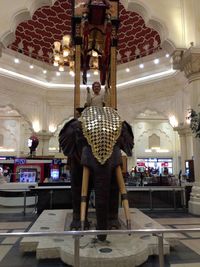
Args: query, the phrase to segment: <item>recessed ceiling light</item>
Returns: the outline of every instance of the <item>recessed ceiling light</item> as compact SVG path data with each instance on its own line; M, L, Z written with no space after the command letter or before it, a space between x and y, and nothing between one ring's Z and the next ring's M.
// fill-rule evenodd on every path
M62 72L64 71L64 66L62 65L59 66L59 71Z
M34 67L32 64L28 67L31 69L35 68Z
M164 56L167 58L169 58L170 55L168 53Z
M154 60L154 64L159 64L160 60L157 58L155 59Z
M99 73L98 70L94 70L93 74L96 75L100 74Z
M75 75L74 71L70 70L72 71L69 71L70 76L74 77Z
M142 62L140 65L139 63L139 68L142 68L140 69L144 68L144 64Z
M15 58L14 61L16 64L20 63L19 59L17 58Z
M53 65L56 67L60 66L59 65L58 61L54 61Z
M130 68L126 68L126 72L130 72Z
M46 68L45 70L44 68L43 73L46 74L47 72Z
M56 76L60 76L60 72L56 72Z

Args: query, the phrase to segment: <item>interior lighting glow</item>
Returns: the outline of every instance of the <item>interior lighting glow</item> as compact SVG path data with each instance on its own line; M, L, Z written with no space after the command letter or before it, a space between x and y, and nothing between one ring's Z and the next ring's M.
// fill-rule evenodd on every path
M125 82L117 84L117 87L120 87L125 86L130 84L134 84L141 83L147 81L154 80L152 79L167 77L169 75L171 75L175 73L176 71L172 69L165 71L154 74L148 75L144 77L139 78Z
M6 148L0 147L0 152L14 152L15 150L16 149L10 148Z
M64 66L62 65L59 66L59 71L62 72L64 71Z
M60 76L60 72L56 72L56 76Z
M28 82L32 84L36 84L47 88L74 88L74 84L63 84L41 81L35 78L31 78L31 77L8 70L0 67L0 74L5 75L3 76L10 77L20 79L24 81L24 82ZM126 82L120 83L117 84L117 87L121 87L126 86L130 84L137 84L153 80L159 78L167 77L176 73L176 70L170 69L169 70L161 72L154 74L148 75L144 77L141 77L136 79L130 80ZM85 88L85 86L81 84L81 88ZM58 71L59 74L55 74L59 76L60 76L60 74Z
M186 117L186 124L189 125L190 125L191 122L190 113L191 112L187 112Z
M142 62L140 65L139 63L139 68L143 69L144 68L144 64Z
M178 122L175 116L173 115L171 116L169 116L169 121L171 125L173 128L178 126Z
M69 71L70 76L74 77L75 75L74 71L70 70L72 71Z
M37 132L41 131L40 130L40 125L38 120L36 120L32 122L32 126L34 131Z
M159 64L160 60L157 58L155 59L154 60L154 64Z
M158 153L168 153L170 151L167 149L159 149L155 151Z
M130 68L126 68L126 72L130 72Z
M150 149L145 149L146 154L147 153L152 152L152 150Z
M50 152L51 151L54 151L59 150L55 147L49 147Z
M167 58L169 58L170 55L168 53L164 56Z
M20 62L18 58L15 58L14 61L16 64L19 64Z
M32 64L28 67L31 69L35 68L34 67Z
M43 73L46 74L47 72L46 68L45 70L44 68Z
M56 126L54 124L50 124L52 125L49 125L49 130L52 134L53 133L56 131Z
M58 61L54 61L53 66L58 67L59 66L59 62Z
M161 148L159 147L151 147L152 150L159 150Z
M98 75L98 73L99 75L98 70L94 70L93 74L96 75Z

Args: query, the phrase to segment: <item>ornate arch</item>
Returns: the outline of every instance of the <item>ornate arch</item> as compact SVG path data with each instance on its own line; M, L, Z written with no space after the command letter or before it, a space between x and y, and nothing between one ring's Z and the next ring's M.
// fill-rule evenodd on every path
M131 1L129 0L121 0L120 2L123 4L127 11L133 11L137 13L144 19L146 26L150 27L157 31L161 39L162 47L167 51L172 52L175 48L175 46L172 41L168 39L169 33L169 31L165 23L160 19L156 17L152 17L152 12L149 6L148 6L143 3L140 2L142 1L136 0Z
M14 13L11 19L10 26L10 30L4 33L0 38L0 43L1 43L3 47L7 47L10 44L15 40L15 31L18 25L23 21L31 19L35 11L39 8L43 6L52 6L55 2L57 0L29 0L26 8L22 9L19 10Z
M0 105L0 109L5 109L7 108L18 113L20 117L21 116L29 126L29 129L32 131L33 130L31 121L28 119L28 117L17 108L12 104L7 104L9 105Z

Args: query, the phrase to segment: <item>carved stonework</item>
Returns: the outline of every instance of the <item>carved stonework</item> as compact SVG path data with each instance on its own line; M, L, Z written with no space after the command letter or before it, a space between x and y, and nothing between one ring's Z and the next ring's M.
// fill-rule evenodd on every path
M174 127L174 131L177 131L180 137L181 136L185 136L188 135L186 136L190 135L188 136L192 135L192 132L190 126L189 128L189 124L188 126L184 126Z
M192 186L192 191L190 195L190 199L188 205L189 205L188 209L189 207L189 213L197 215L200 215L200 184L196 182L195 183L193 187Z
M180 65L184 51L180 49L177 50L176 49L172 55L173 63L173 69L178 70L182 70L181 67L181 63Z
M177 50L173 53L172 58L173 56L173 67L174 69L178 69L182 71L184 71L185 75L187 78L189 82L199 79L200 79L200 48L194 47L190 47L189 49L185 51L183 50Z
M160 136L159 136L155 134L151 134L153 135L149 136L149 149L151 149L153 147L160 147Z

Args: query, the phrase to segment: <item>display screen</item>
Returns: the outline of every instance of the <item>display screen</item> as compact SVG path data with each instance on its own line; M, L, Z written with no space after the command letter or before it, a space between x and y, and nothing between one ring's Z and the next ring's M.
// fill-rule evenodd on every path
M24 169L20 169L19 176L19 181L22 182L29 183L36 182L37 178L37 170L33 168L22 168Z
M51 169L51 175L50 173L52 180L59 180L59 169Z

